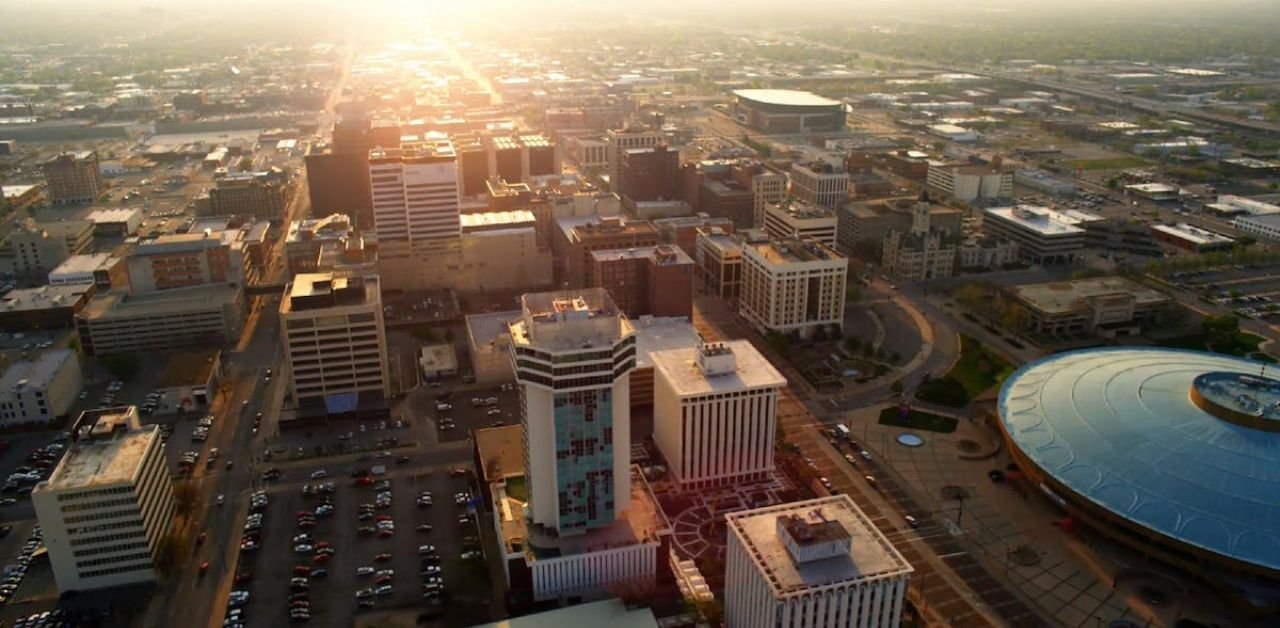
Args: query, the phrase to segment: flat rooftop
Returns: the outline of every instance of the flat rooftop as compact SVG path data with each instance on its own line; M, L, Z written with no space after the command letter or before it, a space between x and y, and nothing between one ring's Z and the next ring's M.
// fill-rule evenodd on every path
M323 307L336 307L380 302L381 295L377 278L358 276L353 277L339 276L332 273L301 273L296 275L288 287L287 296L281 301L280 313L317 309Z
M676 245L661 245L620 249L608 249L592 251L591 255L594 261L601 262L615 261L629 259L651 259L655 264L662 265L693 264L693 259Z
M631 321L636 335L636 370L654 367L650 356L655 352L673 349L695 347L700 343L701 337L696 328L686 317L663 317L641 316Z
M83 254L70 256L55 268L49 275L88 273L107 268L112 257L105 253L95 253L93 254Z
M1011 288L1017 296L1034 307L1048 314L1059 314L1072 312L1078 309L1083 301L1091 298L1124 294L1134 297L1137 305L1154 305L1169 302L1170 298L1165 294L1123 277L1102 277L1069 281L1040 283L1015 286Z
M514 476L524 476L523 449L523 426L519 424L473 430L475 446L480 460L484 461L485 467L477 470L481 475L483 480L487 483Z
M1035 232L1042 236L1051 237L1082 235L1085 230L1081 225L1084 221L1079 217L1074 217L1063 212L1044 207L1024 205L1013 207L984 208L984 220L995 219L1005 223L1010 223L1026 230Z
M84 426L83 430L93 429L93 434L79 434L60 462L47 480L38 486L36 490L60 490L131 483L138 472L144 454L154 439L159 439L159 426L141 426L132 405L96 411L92 416L88 411L81 418L82 423L88 415L96 420L92 428ZM109 429L112 423L117 425L118 429ZM98 434L99 428L105 432Z
M496 622L476 625L472 628L591 628L608 626L610 628L658 628L658 624L651 609L644 607L629 609L623 601L617 598L571 606Z
M913 568L846 494L727 514L727 525L730 535L737 535L748 552L756 566L769 582L776 596L783 596L815 587L847 582L873 581L913 573ZM842 527L851 541L848 552L825 558L799 563L794 560L778 533L778 518L796 516L823 525L833 523ZM822 522L816 518L820 511Z
M482 229L504 228L518 226L532 225L537 221L532 211L524 209L478 212L460 214L461 227L463 231Z
M844 256L827 246L815 240L788 239L782 240L772 240L748 243L743 245L744 250L752 250L767 261L776 265L795 264L826 261L847 261Z
M524 294L521 298L523 315L509 325L512 342L522 345L531 345L550 351L577 351L610 346L632 332L632 326L624 314L619 311L606 290L602 288L584 288L586 289Z
M142 210L130 208L105 208L92 211L86 218L86 219L95 223L103 223L126 222L136 217L140 216Z
M48 349L37 356L35 360L14 362L0 377L0 390L18 390L23 389L44 390L68 361L75 359L75 352L69 349Z
M240 287L220 284L132 294L122 291L112 291L95 295L85 306L80 314L91 320L108 318L127 318L141 315L152 316L170 313L178 313L213 307L224 307L239 299L242 291Z
M742 242L730 234L718 229L706 231L699 229L699 239L706 242L711 247L717 250L721 256L741 256Z
M781 388L787 384L785 377L746 340L734 340L715 344L732 353L735 364L734 371L709 377L698 365L698 354L703 349L697 346L656 351L649 354L656 373L661 373L679 396L691 396L763 388Z
M13 312L43 310L58 307L70 307L76 303L87 290L87 285L83 284L75 285L49 285L27 289L14 289L0 298L0 312Z
M1165 233L1198 245L1228 245L1234 242L1234 238L1185 223L1181 223L1174 225L1152 225L1152 230Z
M790 199L777 203L771 203L767 205L768 211L779 213L793 220L830 220L835 218L835 213L829 208L813 203L797 199Z
M472 350L485 349L496 344L499 338L509 333L509 323L521 317L521 311L517 310L496 312L470 315L465 317Z
M348 235L355 229L349 216L342 214L332 214L325 217L308 219L291 222L286 237L287 243L316 240L334 239Z

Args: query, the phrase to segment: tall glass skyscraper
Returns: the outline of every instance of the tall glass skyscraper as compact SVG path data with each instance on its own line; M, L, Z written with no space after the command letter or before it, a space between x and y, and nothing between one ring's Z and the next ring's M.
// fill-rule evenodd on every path
M512 357L521 392L525 467L529 491L529 516L533 523L567 536L613 523L630 496L629 373L635 366L635 335L631 323L617 308L603 288L590 289L525 295L522 299L522 317L510 323Z

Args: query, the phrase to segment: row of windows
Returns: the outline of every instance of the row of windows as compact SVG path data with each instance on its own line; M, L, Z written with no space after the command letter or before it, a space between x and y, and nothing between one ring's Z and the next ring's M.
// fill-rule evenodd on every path
M145 548L148 547L148 542L144 539L136 542L99 547L89 548L82 551L75 552L76 557L83 557L100 554Z
M128 501L135 506L134 508L120 509L105 512L66 518L64 522L68 524L77 523L88 521L98 520L122 517L131 515L136 517L139 513L133 500Z
M132 527L136 527L141 525L141 520L137 518L130 520L108 524L78 527L71 527L67 528L68 535L84 534L88 534L110 530Z
M101 570L83 571L79 573L81 578L90 578L115 574L150 570L152 566L149 560L147 563L129 566L119 567Z
M103 501L68 505L60 507L63 513L73 512L91 509L107 508L137 503L131 498L122 498L120 499L109 500Z
M114 534L101 535L90 537L85 537L75 538L70 541L70 545L73 547L84 545L90 545L105 542L128 539L137 538L142 531L134 531L134 532Z
M110 557L76 562L76 568L90 567L107 564L114 564L132 562L144 560L150 562L151 556L149 552L140 552L138 553L116 557Z

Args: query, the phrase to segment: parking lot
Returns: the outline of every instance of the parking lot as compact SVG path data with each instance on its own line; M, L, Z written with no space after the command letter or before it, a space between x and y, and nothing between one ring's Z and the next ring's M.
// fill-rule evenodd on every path
M424 601L419 546L434 546L445 588L440 600L444 609L479 593L487 605L488 593L482 557L463 559L464 553L479 551L479 535L474 515L460 523L459 516L468 513L469 506L455 504L455 493L470 492L470 475L456 476L443 467L416 469L390 464L385 475L369 475L368 486L355 486L352 470L373 470L369 463L359 462L323 468L327 477L311 479L321 465L303 470L288 470L268 491L270 502L264 512L259 549L241 554L239 573L251 572L251 580L238 586L251 593L243 612L249 626L277 626L290 621L290 604L309 609L309 626L352 626L357 613L400 608L429 609ZM333 513L315 518L314 528L299 528L299 513L312 512L327 499L332 501ZM390 507L377 507L377 481L389 480ZM380 580L391 588L364 597L366 607L361 609L356 596L361 589L376 589ZM332 481L332 493L303 494L304 485L322 485ZM384 537L373 531L383 525L377 517L392 522L394 534ZM334 553L327 559L317 558L319 543L328 543ZM420 507L416 500L423 491L431 492L434 504ZM368 521L358 520L362 504L374 506ZM326 569L324 577L304 573L297 566ZM358 569L370 567L375 574L358 575ZM389 577L379 577L376 572L391 570ZM300 533L310 536L294 543ZM306 604L290 602L291 595ZM431 531L418 531L425 524ZM310 545L310 550L295 546Z
M1262 320L1280 320L1280 269L1255 265L1235 265L1199 270L1172 273L1169 278L1178 289L1201 294L1206 299L1230 309L1240 316Z
M421 416L429 416L431 427L436 430L439 441L446 442L467 440L474 429L514 424L520 421L519 394L514 385L507 384L498 387L476 388L464 388L451 392L447 386L436 388L425 388L428 398L415 402Z

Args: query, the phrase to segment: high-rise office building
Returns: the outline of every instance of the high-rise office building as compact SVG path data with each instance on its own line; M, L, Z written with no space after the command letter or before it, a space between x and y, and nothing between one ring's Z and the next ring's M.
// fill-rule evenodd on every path
M848 200L849 193L848 184L848 175L838 166L822 161L793 164L790 171L791 197L833 209L837 209Z
M459 198L457 160L451 143L447 139L407 145L398 149L373 149L369 155L369 174L372 196L374 231L380 243L393 241L414 242L453 239L460 237Z
M521 391L529 517L533 524L554 530L563 537L611 525L630 500L630 438L629 375L636 362L635 332L629 320L616 307L604 289L527 294L522 297L522 316L509 324L512 358Z
M608 145L607 156L611 190L618 194L619 188L621 166L624 152L629 149L654 147L666 141L665 134L659 130L653 130L642 127L628 127L621 129L611 129L607 131L606 138Z
M649 354L655 369L654 438L676 480L684 487L693 488L767 480L774 467L773 451L777 421L776 412L779 390L787 384L785 379L746 339L724 343L703 343L696 347L657 351Z
M81 151L76 153L67 152L61 153L44 162L42 168L46 181L46 195L53 204L79 203L93 202L102 189L102 182L98 156L96 151Z
M841 628L855 626L862 628L895 628L901 624L904 600L913 568L846 494L731 513L727 517L726 581L724 605L726 625L736 628Z
M159 426L142 426L135 406L127 406L85 411L71 429L72 441L68 450L48 478L36 486L31 496L58 588L67 593L155 580L154 563L158 548L173 522L175 504Z
M334 124L330 151L307 154L305 161L312 216L321 216L340 213L350 214L360 230L367 231L373 229L373 223L368 166L369 152L375 148L395 149L400 147L401 128L398 121L373 119L358 116L340 120Z
M833 249L837 244L838 223L836 214L827 207L810 202L793 199L767 205L764 218L764 228L771 238L780 239L794 237L816 240Z
M378 279L374 276L339 277L331 273L303 273L297 275L287 288L279 310L289 382L298 417L355 413L380 407L390 393L385 332Z
M622 153L617 188L619 196L634 202L673 200L679 197L680 180L679 152L664 145L650 147L625 149Z

